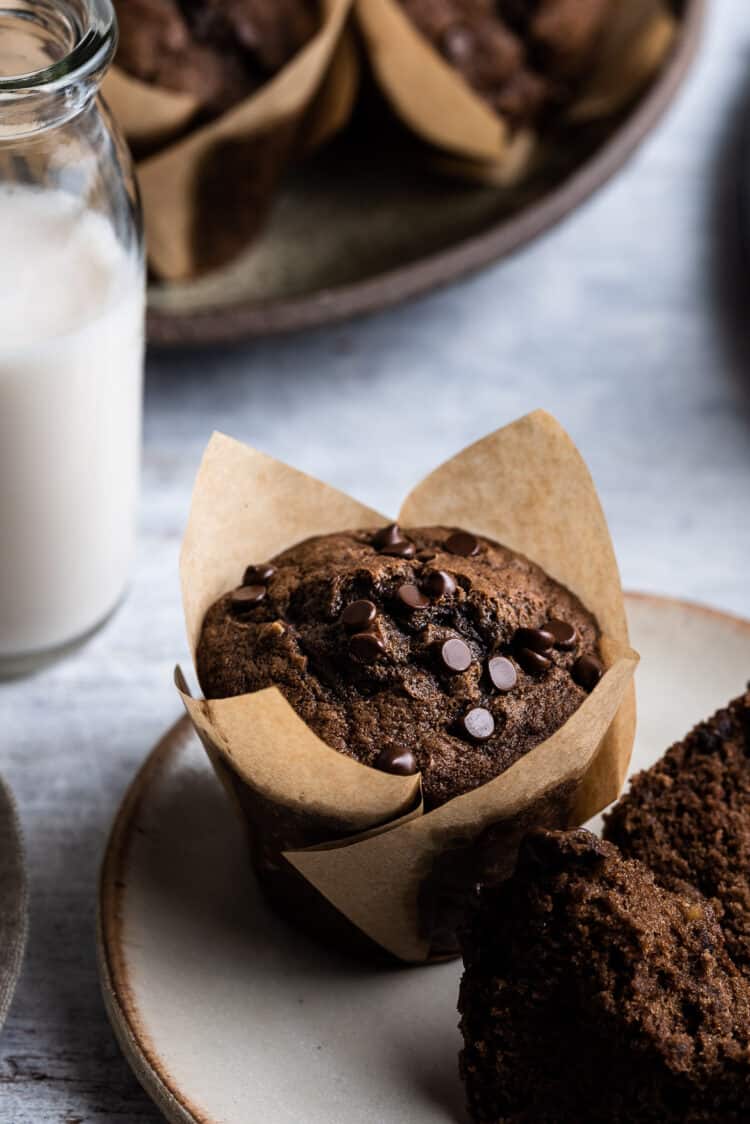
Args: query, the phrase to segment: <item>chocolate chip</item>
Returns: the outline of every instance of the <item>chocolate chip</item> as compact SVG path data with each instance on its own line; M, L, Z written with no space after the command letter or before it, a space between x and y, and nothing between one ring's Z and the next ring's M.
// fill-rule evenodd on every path
M714 719L714 723L717 734L722 738L726 739L732 736L734 732L734 723L731 711L725 709L717 713Z
M603 670L602 666L597 659L589 655L582 655L573 666L571 673L575 682L584 689L589 692L593 691L603 674Z
M478 707L469 710L462 720L462 727L465 733L474 741L480 742L485 741L491 737L495 728L493 716L486 708Z
M518 677L516 670L512 662L505 657L497 656L490 659L488 663L488 672L491 680L496 689L502 692L507 692L511 690L516 686Z
M360 599L349 604L343 611L341 618L341 622L348 631L353 632L365 631L375 620L377 616L377 608L370 600Z
M406 540L398 524L393 523L375 533L372 539L372 544L384 555L396 557L413 558L417 552L414 544Z
M403 541L403 537L398 523L393 523L376 532L372 539L372 543L375 547L379 548Z
M459 531L450 535L446 543L446 548L449 552L460 556L467 557L475 555L479 552L479 543L475 536L467 532Z
M452 673L460 673L466 671L472 663L472 654L468 645L459 638L451 638L443 643L440 650L441 659L445 668Z
M243 580L243 586L262 585L267 585L277 573L277 568L271 564L266 564L262 565L250 565L246 568Z
M387 556L397 557L409 559L415 557L416 549L413 543L403 540L381 547L380 553Z
M447 27L441 36L440 42L442 53L453 63L465 62L474 52L476 45L474 33L466 24L456 23Z
M551 634L554 638L555 646L563 650L574 650L577 640L576 628L567 622L558 619L552 618L545 625L543 631Z
M428 598L424 596L416 585L412 584L404 584L397 590L397 597L401 604L411 611L427 607L430 603Z
M375 767L382 771L393 774L405 776L415 774L418 770L416 759L410 750L394 747L387 747L381 751L375 763Z
M545 653L554 647L555 639L554 635L545 629L518 628L513 637L513 647L520 649L529 649L538 653Z
M426 579L425 586L431 597L436 598L451 594L456 591L456 583L451 575L444 571L433 571Z
M237 613L241 614L250 611L264 600L267 592L265 586L256 584L254 585L248 585L237 588L231 595L231 607Z
M530 674L535 675L543 674L552 667L552 660L541 653L528 648L520 648L515 650L515 656L522 669Z
M432 561L436 556L435 551L428 549L422 549L418 551L416 556L419 561L425 563Z
M374 632L361 632L352 636L350 642L350 652L357 658L366 663L372 663L384 652L385 648L383 641Z
M721 738L716 732L706 729L698 729L693 735L700 749L712 754L721 752L722 742Z
M746 748L750 751L750 708L743 706L740 715L740 723L744 738Z

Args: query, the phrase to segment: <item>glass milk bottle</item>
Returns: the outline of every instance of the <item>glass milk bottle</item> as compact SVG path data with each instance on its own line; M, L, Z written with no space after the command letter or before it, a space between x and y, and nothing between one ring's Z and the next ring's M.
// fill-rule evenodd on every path
M107 618L124 594L134 547L141 428L144 294L142 236L137 191L128 152L98 92L116 46L116 23L110 0L2 0L0 7L0 675L33 668L85 637Z

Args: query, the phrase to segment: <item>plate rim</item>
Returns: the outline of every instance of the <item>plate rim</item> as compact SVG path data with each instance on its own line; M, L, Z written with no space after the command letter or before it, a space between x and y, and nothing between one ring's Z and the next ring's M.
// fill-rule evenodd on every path
M147 338L150 346L162 349L178 349L205 345L230 344L322 326L381 310L447 285L509 255L562 220L614 176L654 128L673 101L689 71L700 42L709 0L686 0L674 51L656 79L608 141L559 185L535 203L452 246L366 279L297 297L263 301L240 301L228 306L213 305L182 314L150 307L147 311Z
M96 953L100 986L107 1015L120 1048L142 1087L171 1124L220 1124L202 1115L196 1115L197 1110L183 1094L178 1095L163 1062L150 1038L134 1017L132 994L125 972L118 930L121 919L121 904L125 889L121 874L126 863L130 845L130 824L146 793L149 783L163 770L170 755L178 750L182 742L192 729L188 715L184 714L173 723L148 753L129 784L119 805L111 828L99 872L96 920Z
M132 993L125 974L124 959L118 946L121 915L120 907L126 886L120 875L126 863L130 842L130 823L152 780L165 768L168 760L193 731L188 716L183 714L162 736L139 767L125 792L114 819L100 868L96 926L97 963L104 1004L115 1036L139 1083L171 1124L222 1124L217 1119L206 1116L180 1091L150 1038L138 1023ZM625 593L626 604L632 602L665 604L694 613L720 619L740 631L750 634L750 619L698 601L646 592L636 591Z

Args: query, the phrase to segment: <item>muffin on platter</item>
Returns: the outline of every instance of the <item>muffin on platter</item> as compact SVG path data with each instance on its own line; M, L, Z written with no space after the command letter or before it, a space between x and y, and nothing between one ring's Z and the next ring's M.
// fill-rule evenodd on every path
M188 631L203 699L192 698L180 678L182 698L214 764L246 822L255 869L274 904L307 929L345 920L381 948L405 960L422 961L457 954L456 930L478 881L497 881L511 873L520 836L532 826L562 827L581 822L616 797L627 767L633 739L632 676L637 658L628 645L621 589L606 524L587 470L569 439L549 416L539 412L497 432L439 469L410 494L396 525L343 495L226 437L213 437L199 474L182 555L182 584Z
M464 80L496 112L505 116L516 125L530 121L571 98L582 81L593 69L600 40L613 6L612 0L543 0L539 3L520 0L399 0L404 11L445 60L458 71Z

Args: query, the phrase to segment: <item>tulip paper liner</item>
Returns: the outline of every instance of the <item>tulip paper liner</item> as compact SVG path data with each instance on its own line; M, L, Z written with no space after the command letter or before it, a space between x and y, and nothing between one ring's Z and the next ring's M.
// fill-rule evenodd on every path
M105 81L105 96L136 152L162 147L138 163L137 170L143 203L149 263L159 277L173 282L191 278L226 264L251 241L264 220L282 172L294 156L327 139L346 123L353 107L357 86L357 60L345 28L353 0L321 0L322 14L320 29L289 63L255 93L213 121L186 133L203 106L189 95L146 84L115 67Z
M115 65L106 76L103 85L103 93L107 101L136 156L147 150L154 150L164 146L184 131L201 109L201 102L189 93L174 91L148 84Z
M223 782L233 794L249 829L256 869L263 878L282 872L290 896L295 893L291 871L374 943L404 961L422 962L455 952L455 899L462 901L479 877L504 877L512 867L520 834L533 823L564 827L585 821L617 796L626 775L634 736L633 674L638 658L629 646L622 590L608 529L591 477L576 448L554 418L538 410L471 446L429 475L406 499L398 519L403 527L426 525L458 526L488 537L528 556L579 597L600 623L605 675L564 726L492 781L427 813L422 808L419 777L398 777L369 768L328 747L303 723L276 687L219 701L191 698L180 676L178 681L185 707ZM248 562L260 562L313 535L386 524L388 520L345 495L265 455L218 434L211 439L198 474L181 557L183 602L190 645L194 657L205 612L218 597L234 586Z
M396 0L355 0L355 9L365 46L379 85L397 114L413 132L444 153L438 165L452 174L501 186L512 186L525 177L538 157L540 138L532 127L516 129L481 98L455 67L448 63L414 24ZM617 0L608 16L598 44L595 63L589 77L565 112L564 120L578 125L615 114L626 107L655 75L673 44L677 23L665 0Z

